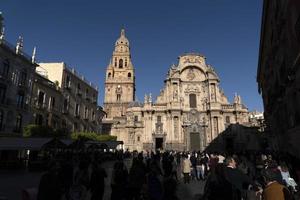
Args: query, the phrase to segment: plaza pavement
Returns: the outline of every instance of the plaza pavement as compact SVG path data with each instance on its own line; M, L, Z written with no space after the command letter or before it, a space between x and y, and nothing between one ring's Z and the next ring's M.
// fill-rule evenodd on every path
M43 172L28 172L24 170L0 170L0 200L2 200L1 197L5 197L9 200L21 200L21 193L22 189L31 188L37 188L40 180L40 178ZM191 181L190 184L184 184L181 179L178 184L178 188L177 195L181 200L194 200L199 199L200 194L203 194L204 182L200 181ZM108 177L105 182L106 185L105 188L104 200L109 200L111 191L110 184L112 171L114 162L107 162L102 165L107 170ZM131 164L131 160L125 160L125 165L129 168Z

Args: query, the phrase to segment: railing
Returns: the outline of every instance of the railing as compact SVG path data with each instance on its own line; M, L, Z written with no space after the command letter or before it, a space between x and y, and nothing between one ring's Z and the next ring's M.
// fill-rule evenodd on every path
M29 61L30 63L32 58L32 57L25 53L24 51L20 50L19 50L18 54L16 52L16 47L7 41L3 39L1 41L0 39L0 44L4 46L9 49L16 54L19 55L23 57Z
M224 110L229 109L234 109L234 105L222 105L222 109L226 109Z
M87 81L84 76L79 73L73 68L71 68L67 66L65 66L65 68L78 78L80 79L88 85L95 89L97 92L98 90L98 86L97 86L91 82Z
M46 109L47 107L48 106L44 103L36 103L35 107L38 109Z

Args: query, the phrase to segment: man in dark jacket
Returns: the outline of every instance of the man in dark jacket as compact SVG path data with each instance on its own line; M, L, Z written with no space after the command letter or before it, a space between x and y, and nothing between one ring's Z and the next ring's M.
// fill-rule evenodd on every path
M52 200L57 199L57 200L61 199L62 193L63 193L62 188L63 188L60 180L58 176L58 173L59 165L57 162L53 161L54 162L50 162L49 166L49 170L42 176L40 181L38 191L37 200Z
M91 176L90 184L91 194L92 192L91 200L102 200L103 198L105 186L105 182L104 180L107 176L107 174L105 170L101 167L99 166L100 162L95 162L93 165L93 170Z
M225 177L228 182L232 184L234 195L238 197L238 199L241 199L242 195L243 197L244 191L248 189L249 185L254 185L254 184L250 178L246 175L236 168L237 164L236 159L233 157L230 156L225 159L225 166L226 164L225 173Z

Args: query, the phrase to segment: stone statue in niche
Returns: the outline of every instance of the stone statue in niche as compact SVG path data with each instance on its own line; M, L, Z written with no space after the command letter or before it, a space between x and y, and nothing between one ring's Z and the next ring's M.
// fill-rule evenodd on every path
M238 104L239 101L237 93L235 93L234 99L234 103L237 104Z
M175 89L174 93L173 98L175 101L178 101L178 90Z
M129 141L130 143L134 143L135 141L135 137L133 136L135 136L133 132L130 132L129 135Z
M116 89L116 93L120 94L121 92L122 94L122 88L119 84Z

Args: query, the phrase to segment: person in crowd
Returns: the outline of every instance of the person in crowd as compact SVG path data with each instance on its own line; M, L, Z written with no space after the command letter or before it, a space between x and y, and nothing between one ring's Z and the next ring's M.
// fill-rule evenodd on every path
M61 167L58 173L58 178L59 176L62 186L63 192L65 196L66 199L69 199L69 192L71 185L72 187L73 181L73 169L72 160L68 158L67 157L66 161L63 161L61 165Z
M210 171L212 171L213 172L215 168L215 166L216 166L218 162L218 158L215 154L211 154L209 162L209 167Z
M189 160L188 156L185 155L183 162L182 170L184 177L184 183L186 184L190 182L190 178L191 168L192 165L190 159Z
M80 173L76 173L74 179L73 184L70 188L69 195L70 200L84 200L86 199L88 194L86 186L81 183L83 183L81 178L81 174Z
M220 164L217 164L214 171L208 176L207 181L205 185L204 192L204 194L202 198L204 200L238 200L238 196L235 191L234 188L230 182L226 180L225 175L225 167L223 164L219 163Z
M82 185L87 189L89 189L90 181L89 170L88 172L89 168L89 162L87 160L83 160L83 158L79 163L78 169L75 173L75 178L78 183L78 184Z
M292 190L291 192L294 191L292 192L297 192L297 188L296 190L297 184L293 178L291 178L288 167L287 166L284 162L280 162L282 163L278 166L278 170L280 171L283 181L285 185L286 186Z
M196 154L197 153L193 152L190 158L190 160L192 168L191 174L192 180L196 179L197 177L197 159Z
M49 163L48 170L41 178L38 189L37 200L48 200L61 199L61 198L63 194L63 188L61 184L58 174L59 167L60 167L58 162L54 161L52 161Z
M103 198L105 186L105 179L107 176L107 174L105 170L100 166L101 162L99 161L95 161L93 164L93 166L90 183L91 196L91 200L102 200Z
M263 191L263 200L291 200L292 198L292 197L289 190L284 186L277 181L277 176L276 172L273 172L275 171L269 168L266 169L261 172L264 179L266 185L264 190Z
M172 167L172 169L171 178L175 178L176 181L178 181L177 170L178 165L175 158L173 157L175 156L171 156L170 159Z
M170 178L166 178L163 183L163 189L164 187L163 194L162 200L179 200L176 194L177 188L177 181L171 177Z
M232 156L228 156L225 160L225 177L227 181L231 184L233 189L232 192L234 197L238 199L245 198L245 190L247 190L250 185L254 186L254 184L252 180L246 175L241 172L241 171L237 169L237 161L236 163L237 158Z
M114 165L112 174L111 185L112 192L111 193L111 200L122 200L126 199L128 195L127 191L128 181L128 172L123 162L121 161L117 161Z
M161 200L163 196L163 186L161 182L161 173L160 168L155 160L152 160L150 164L150 170L146 177L144 186L142 194L143 198L143 199L156 200Z
M143 184L145 181L146 171L146 167L144 163L143 162L143 156L140 152L136 158L133 158L132 165L129 174L129 200L139 200L140 198L141 191Z
M165 178L166 177L170 177L172 172L172 164L170 158L169 152L164 152L162 158L162 165L164 173Z

